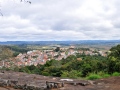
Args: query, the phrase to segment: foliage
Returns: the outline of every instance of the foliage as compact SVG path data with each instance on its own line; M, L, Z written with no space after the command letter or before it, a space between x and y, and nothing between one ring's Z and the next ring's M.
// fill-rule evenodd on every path
M2 47L1 51L0 52L0 60L3 60L11 58L13 55L13 51L6 47Z
M111 75L114 76L120 76L120 73L119 72L115 72Z
M47 72L43 72L42 75L47 76L49 76L49 73Z
M108 71L109 73L120 72L120 45L118 45L113 47L110 49L110 53L111 52L108 56Z
M110 50L111 52L108 57L110 58L110 59L114 57L117 61L118 58L120 61L120 45L119 45L112 47Z
M10 48L12 48L10 49L18 53L25 53L31 49L28 49L25 45L21 45L17 46L16 45L12 46L7 46Z
M103 78L107 78L111 76L110 74L105 74L104 73Z
M76 70L71 70L70 72L66 71L62 71L62 73L61 77L66 77L73 78L77 78L82 76L82 73Z
M99 72L95 73L103 78L106 78L111 76L111 75L105 72L101 71Z
M55 52L56 52L60 51L60 47L56 47Z
M91 74L86 78L90 80L99 79L102 77L96 74Z
M19 52L14 52L13 55L13 57L15 57L19 55Z
M120 74L116 72L120 72L120 53L119 55L120 49L120 45L119 45L117 46L116 46L110 49L111 53L107 56L109 57L105 57L98 55L93 55L93 56L82 54L78 54L69 56L65 59L59 60L61 61L55 60L51 60L46 62L46 64L42 65L40 65L36 66L36 67L32 65L33 66L28 66L20 68L19 71L30 73L34 73L43 75L48 76L64 77L75 78L83 77L87 77L87 79L96 79L110 77L111 75L114 76L119 76ZM81 60L76 59L78 58L81 58Z

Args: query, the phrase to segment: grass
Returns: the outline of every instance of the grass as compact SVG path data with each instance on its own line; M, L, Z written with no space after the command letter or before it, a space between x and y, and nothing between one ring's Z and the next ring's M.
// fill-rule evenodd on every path
M96 74L91 74L88 76L87 77L88 80L93 80L102 78L102 77Z
M103 78L107 78L111 76L109 74L105 74L104 73Z
M111 75L107 73L101 72L96 73L98 74L94 73L90 73L86 78L86 79L91 80L93 80L103 78L107 78L113 76L120 76L120 73L119 72L115 72Z
M111 75L114 76L120 76L120 73L119 72L115 72Z

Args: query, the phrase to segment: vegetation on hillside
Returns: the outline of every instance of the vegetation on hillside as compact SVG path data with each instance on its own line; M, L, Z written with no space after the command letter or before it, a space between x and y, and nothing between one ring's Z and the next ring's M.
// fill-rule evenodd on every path
M87 79L93 79L104 78L112 76L119 76L120 74L120 45L118 45L116 46L111 48L108 56L106 57L104 57L99 55L89 56L91 55L80 54L72 55L66 58L67 59L62 58L64 59L57 61L59 60L52 60L45 62L47 63L43 65L39 65L35 66L34 65L18 68L16 66L15 71L26 72L31 74L32 73L48 76L63 77L75 78L79 78L83 77L83 78L87 77Z
M13 51L8 48L4 47L1 47L0 50L0 60L3 60L11 58L13 55Z

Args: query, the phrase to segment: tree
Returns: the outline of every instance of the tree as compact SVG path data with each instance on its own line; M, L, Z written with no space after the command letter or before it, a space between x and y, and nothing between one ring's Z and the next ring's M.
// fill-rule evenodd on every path
M13 52L8 48L4 47L3 46L0 52L0 61L3 61L3 63L2 67L6 66L4 64L5 61L9 61L7 60L13 56Z
M1 13L1 8L0 10L0 15L3 16L2 11Z
M120 45L119 45L112 47L110 50L110 54L108 56L108 72L111 73L116 72L120 72L120 65L119 67L120 63Z
M31 4L31 1L25 0L20 0L20 2L25 2ZM0 16L3 16L3 14L0 8Z
M56 47L55 52L56 52L60 51L60 47Z
M31 1L21 0L19 1L24 2L26 2L30 4L31 4Z
M0 60L3 60L11 58L13 55L13 51L8 48L4 47L3 46L0 52Z
M92 70L92 68L89 63L84 63L82 67L82 76L84 77L88 75Z
M116 46L111 48L110 51L111 52L108 56L109 59L116 58L114 59L119 59L120 61L120 45L118 45Z

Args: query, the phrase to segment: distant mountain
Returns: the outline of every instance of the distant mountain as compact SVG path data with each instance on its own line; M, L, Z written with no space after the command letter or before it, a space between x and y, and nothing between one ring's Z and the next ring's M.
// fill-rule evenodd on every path
M0 45L23 45L23 44L27 45L25 44L29 45L27 44L32 45L53 45L57 44L62 45L72 45L70 44L75 45L77 44L78 46L80 44L85 45L83 44L88 45L97 45L95 44L100 45L98 44L102 45L107 44L108 45L109 44L113 45L120 44L120 40L80 40L78 41L12 41L0 42Z

